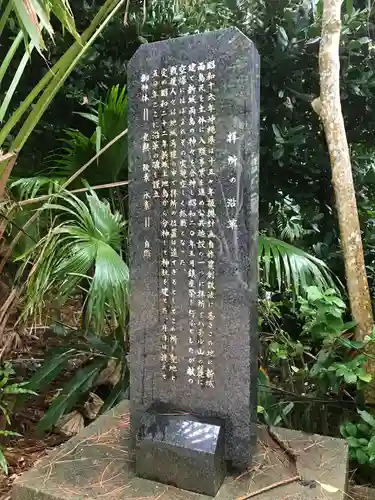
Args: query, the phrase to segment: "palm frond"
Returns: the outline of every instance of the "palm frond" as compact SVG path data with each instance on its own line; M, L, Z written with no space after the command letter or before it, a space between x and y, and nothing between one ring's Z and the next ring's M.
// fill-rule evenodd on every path
M62 27L66 29L78 40L79 36L76 28L73 14L68 0L34 0L26 2L23 0L8 0L26 39L30 39L40 53L45 47L42 31L45 30L52 39L54 32L50 19L52 13L60 22Z
M95 130L89 138L77 130L71 129L66 130L66 136L63 141L65 145L56 153L53 171L57 175L70 176L90 159L98 151L121 133L127 120L127 96L125 88L121 88L117 85L111 88L104 103L100 103L97 115L92 111L88 114L81 114L91 121L95 120ZM92 185L110 182L117 180L119 172L127 165L127 137L125 136L119 140L98 159L97 163L85 172L85 179ZM127 174L125 171L122 176L126 178Z
M73 174L76 170L87 162L95 153L95 139L86 136L77 130L73 129L67 129L65 132L65 136L62 140L63 146L55 155L55 159L54 164L51 170L53 171L55 175L60 176L68 177Z
M57 192L66 178L64 177L56 177L42 176L35 175L37 176L31 177L21 178L11 181L9 185L10 190L16 192L18 200L24 200L34 198L38 195L52 194Z
M280 220L278 223L278 227L282 240L286 240L292 243L296 240L301 239L304 235L305 231L301 222L301 217L292 215L282 222Z
M105 145L122 131L124 127L124 123L127 123L128 100L125 88L120 88L118 84L110 89L105 104L99 105L98 118L98 123L101 129L102 137L102 144ZM119 172L123 169L127 161L127 135L120 140L114 146L104 154L100 161L101 168L111 171L111 180L117 180ZM125 172L124 177L127 178Z
M100 200L94 192L86 195L86 203L71 193L66 192L55 196L57 203L45 204L42 209L51 211L57 218L48 233L18 260L23 260L22 273L26 268L30 268L27 284L25 311L25 315L38 315L47 302L52 299L60 306L75 293L84 280L88 285L86 303L86 325L94 328L98 334L102 333L107 320L110 319L112 326L125 325L129 275L129 270L120 253L124 235L124 222L119 213L111 211L108 202Z
M281 240L263 235L259 235L259 256L260 268L263 280L272 287L276 287L280 290L286 289L290 289L295 296L305 294L308 286L315 285L320 289L334 288L337 289L339 282L335 278L326 264L321 260L311 255L299 248Z

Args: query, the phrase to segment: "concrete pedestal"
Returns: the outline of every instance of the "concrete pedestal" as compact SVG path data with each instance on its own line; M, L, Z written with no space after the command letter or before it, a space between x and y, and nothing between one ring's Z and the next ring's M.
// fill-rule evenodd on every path
M130 460L129 401L124 401L111 411L101 417L77 436L54 451L44 458L32 469L24 474L15 482L12 492L12 500L123 500L127 499L182 500L213 500L210 497L136 477ZM296 475L295 467L280 448L270 437L266 430L260 426L257 452L250 470L240 475L236 474L228 475L214 500L246 500L254 492L280 482L279 486L254 496L255 500L332 500L345 500L348 453L347 446L343 440L316 435L309 435L299 432L277 428L277 434L298 454L297 471L303 480L286 484L280 484Z

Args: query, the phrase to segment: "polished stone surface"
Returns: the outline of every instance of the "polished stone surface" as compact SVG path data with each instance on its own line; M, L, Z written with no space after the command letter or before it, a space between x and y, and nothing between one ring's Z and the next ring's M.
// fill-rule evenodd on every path
M192 491L211 496L215 496L225 478L226 472L224 437L224 424L216 419L202 418L187 414L177 412L173 409L157 408L153 407L143 415L137 435L136 460L136 472L138 476L172 485L178 488Z
M226 458L243 467L249 464L256 441L257 329L256 305L257 301L258 155L259 121L259 56L253 43L237 29L231 28L203 34L142 45L129 63L128 74L129 107L130 229L130 255L131 291L130 318L132 426L135 430L144 411L156 400L172 404L187 412L220 418L225 421ZM214 203L215 211L212 240L205 234L205 240L192 242L188 237L191 231L197 233L201 219L208 225L208 219L192 218L183 236L180 211L175 217L169 212L169 223L177 225L177 245L180 257L172 268L172 248L165 249L162 236L162 222L166 216L160 199L151 197L160 195L156 188L165 182L170 194L174 184L177 188L178 203L193 206L192 195L180 189L183 161L192 174L197 163L207 153L210 162L205 167L210 176L203 186L207 193L212 192L212 198L202 195L201 204ZM215 298L210 306L211 319L204 318L205 346L200 352L197 338L189 339L192 314L200 314L199 303L195 309L189 306L189 272L195 271L182 265L181 237L186 238L186 246L199 244L203 247L213 241L214 247ZM173 96L152 98L152 75L165 69L189 73L191 64L216 68L202 73L204 79L214 78L213 88L197 86L196 106L182 106ZM180 122L175 123L171 117L200 111L199 101L204 93L201 119L214 125L215 135L202 135L199 127L184 130ZM161 137L155 148L164 142L166 155L173 153L173 168L158 179L156 169L157 161L151 161L148 152L153 146L152 136ZM165 354L162 347L163 328L168 321L168 333L173 330L177 339L172 355L178 361L170 368L172 376L164 377L160 360L170 355L170 339ZM207 259L203 250L196 254L197 264L194 280L207 291L209 285L206 271ZM207 377L189 382L190 373L197 377L202 366ZM144 180L151 174L155 180L155 189L151 191ZM163 271L173 287L173 305L171 288L164 290ZM168 303L168 319L163 321L163 299ZM182 131L186 132L186 141L196 148L182 146ZM213 387L205 386L209 373L214 379ZM190 182L200 179L197 168ZM152 206L146 215L144 207L150 202ZM192 356L196 365L192 370L190 363ZM187 85L185 91L187 100L190 89ZM207 327L213 336L207 338ZM182 91L177 84L177 94Z
M130 458L129 409L129 401L124 401L115 408L99 418L77 436L49 454L40 461L30 470L17 479L12 490L12 500L141 500L210 500L211 497L160 483L136 477ZM304 481L283 485L256 496L256 500L345 500L349 498L346 488L348 449L344 440L315 435L308 435L300 432L278 428L276 433L298 454L297 468ZM253 466L245 473L229 473L214 500L237 500L268 486L294 476L295 472L283 451L270 439L265 429L260 426L257 449L253 459ZM321 484L330 486L331 492L327 491Z

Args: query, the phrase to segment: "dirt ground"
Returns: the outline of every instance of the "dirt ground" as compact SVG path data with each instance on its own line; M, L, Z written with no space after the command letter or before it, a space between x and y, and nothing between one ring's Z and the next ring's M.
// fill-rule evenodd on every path
M17 476L29 468L52 448L64 442L66 438L53 433L43 436L38 436L35 430L38 422L45 412L48 407L48 400L53 392L53 388L49 393L43 396L31 399L26 402L24 407L17 409L11 417L12 424L9 429L21 433L22 437L9 438L1 444L8 462L9 470L8 476L0 472L0 500L8 499L13 482ZM33 357L38 354L38 342L33 341L31 346L28 346L28 354ZM24 347L20 352L12 351L12 358L18 355L25 356ZM40 345L44 341L40 338Z
M22 437L8 438L0 443L8 462L9 470L8 476L0 471L0 500L10 499L10 492L15 478L31 467L50 450L67 440L67 438L52 432L41 437L36 434L36 426L48 407L51 396L55 393L56 389L70 373L63 373L61 378L49 389L48 393L28 399L24 406L16 408L11 417L12 425L8 429L21 433ZM47 349L60 345L61 341L57 336L50 333L44 324L31 325L26 327L13 327L17 320L17 314L13 314L10 318L4 335L5 341L8 345L7 350L3 353L1 361L11 361L16 372L18 381L28 381L42 360ZM60 321L67 325L74 327L79 326L80 310L80 303L74 300L64 308L58 316Z

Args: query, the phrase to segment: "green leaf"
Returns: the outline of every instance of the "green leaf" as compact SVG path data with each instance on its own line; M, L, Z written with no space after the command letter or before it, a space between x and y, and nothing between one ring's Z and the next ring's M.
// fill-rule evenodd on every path
M336 296L332 296L330 300L331 300L332 304L333 303L339 307L344 310L346 309L346 305L342 299ZM355 322L351 322L355 324L353 325L354 327L356 323Z
M364 410L357 410L363 421L365 422L373 428L375 428L375 420L373 416L371 414Z
M22 30L20 30L17 36L14 40L0 66L0 87L4 76L19 46L23 39L23 34Z
M101 34L105 27L123 4L125 0L106 0L90 25L83 34L81 38L74 43L34 88L23 101L8 121L2 127L0 131L0 148L10 135L14 127L16 127L24 113L29 110L31 105L34 104L32 110L23 124L9 148L11 151L21 149L56 94L79 61L96 39ZM40 94L40 99L36 100Z
M288 415L292 410L294 407L294 403L292 402L290 402L283 408L282 413L284 417Z
M361 45L359 41L360 40L351 40L348 44L348 48L352 50L353 49L357 49L361 47Z
M0 404L0 409L3 414L8 425L10 425L11 424L9 412L6 403L2 404Z
M350 371L345 371L343 374L345 382L348 384L353 384L357 382L357 375L354 373Z
M358 441L362 446L366 446L367 447L369 442L368 439L364 438L358 438Z
M23 387L22 388L22 384L19 384L15 383L17 384L12 384L7 386L3 389L3 393L6 394L24 394L37 395L37 393L27 388ZM28 384L26 381L24 384Z
M277 160L281 159L284 153L284 148L281 144L277 144L274 149L273 153L273 157L276 161Z
M2 449L0 447L0 467L7 476L8 473L8 464Z
M359 442L356 438L352 436L348 436L346 439L350 447L355 448L357 448L361 446Z
M113 388L110 393L105 400L104 404L100 411L100 414L104 413L115 405L121 398L125 394L127 389L129 386L129 373L126 367L122 372L121 377L119 381ZM257 413L264 413L264 407L262 412ZM258 407L258 409L263 407Z
M340 432L343 437L346 438L348 435L346 427L346 424L341 424L340 427Z
M350 340L344 337L340 337L339 340L340 343L345 347L349 349L361 349L363 346L363 342L359 341Z
M367 373L357 372L357 375L359 379L365 382L369 383L372 379L372 378L371 374Z
M317 300L320 300L323 296L322 292L321 291L317 286L311 286L307 288L307 297L308 301L313 302Z
M87 119L97 125L98 123L98 115L93 113L75 112L73 113L76 114L77 114Z
M272 128L275 136L278 141L279 139L279 141L283 139L280 130L276 124L272 124Z
M260 234L258 240L258 252L262 277L263 281L279 288L291 288L294 298L298 295L305 295L309 285L314 285L320 290L326 289L335 286L331 272L324 262L296 247L278 239Z
M9 17L13 9L13 5L12 2L8 1L6 6L5 9L1 9L0 12L0 37L5 27L9 21L10 19ZM1 7L1 2L0 5Z
M52 12L59 20L64 29L65 28L80 42L80 37L76 29L75 23L72 10L69 4L68 0L54 0L52 3Z
M348 436L356 437L357 435L357 426L351 422L349 422L345 424L345 428Z
M100 151L101 147L101 135L102 137L101 127L98 125L96 128L96 134L95 132L96 142L96 153L98 153ZM97 158L97 166L99 163L99 158Z
M94 334L87 334L85 337L87 341L92 347L92 348L101 353L109 357L113 356L117 347L117 343L112 336L108 339L103 339Z
M12 6L26 38L29 37L40 53L45 47L42 33L44 29L53 39L53 28L49 17L51 12L60 20L62 27L68 29L79 41L79 36L76 30L73 16L68 0L55 0L52 2L44 2L40 0L28 0L27 2L22 0L12 0Z
M362 465L366 464L369 460L368 456L366 454L361 448L357 448L356 451L356 458L359 464L360 463Z
M360 422L357 426L358 430L364 434L367 435L369 434L371 429L370 428L367 424Z
M344 333L351 330L355 327L356 327L357 323L356 321L350 321L345 323L344 322L341 333Z
M79 399L89 391L93 383L99 374L101 370L107 363L107 358L99 358L91 362L84 367L78 370L66 385L54 401L37 426L38 433L50 429L55 426L63 414L71 410L74 405Z
M4 436L5 437L21 437L22 435L20 433L12 431L4 430L0 430L0 435Z
M36 47L40 54L45 47L44 42L42 36L42 28L39 22L38 16L36 11L34 7L31 2L27 2L27 3L22 0L12 0L13 9L17 17L19 23L24 33L25 39L30 39L32 44ZM44 22L45 26L50 35L52 34L53 30L51 25Z
M347 13L349 17L351 17L353 12L353 0L346 0L346 13Z
M269 348L270 352L276 353L280 350L281 346L278 342L272 342L269 344Z
M368 443L367 448L370 459L371 458L375 457L375 436L373 436Z
M87 330L93 330L98 335L102 334L107 323L112 326L125 325L127 320L127 306L129 279L129 270L120 253L123 245L124 235L123 230L125 223L120 213L111 211L109 203L102 200L93 192L86 196L87 203L73 194L66 192L55 196L62 203L46 204L43 209L55 212L61 217L46 235L33 246L25 257L21 273L29 264L33 263L33 272L29 276L27 284L27 298L24 309L24 315L34 316L39 313L44 299L54 295L56 303L63 304L76 293L77 286L82 285L82 278L86 279L88 291L86 299L85 324Z
M285 30L282 26L279 26L277 30L277 37L280 44L283 48L286 48L288 44L289 38L288 40L288 36Z
M16 91L21 78L28 62L31 54L34 48L33 43L30 43L26 49L17 69L14 73L13 78L5 95L1 102L0 111L0 122L3 122L5 116L14 94Z
M279 414L274 420L272 424L272 425L276 427L277 426L282 422L282 418Z
M38 392L41 388L45 389L66 366L69 360L73 358L77 350L70 348L61 348L58 350L53 352L46 360L42 366L34 375L29 382L27 386L29 390Z
M371 38L367 37L362 37L358 39L359 44L363 45L364 44L368 44L372 42Z
M7 374L3 374L3 376L0 382L0 389L4 387L8 382L9 378L9 375Z

